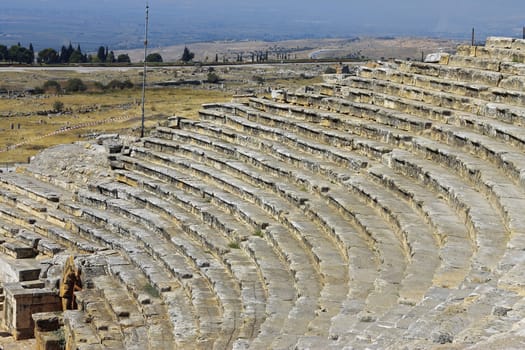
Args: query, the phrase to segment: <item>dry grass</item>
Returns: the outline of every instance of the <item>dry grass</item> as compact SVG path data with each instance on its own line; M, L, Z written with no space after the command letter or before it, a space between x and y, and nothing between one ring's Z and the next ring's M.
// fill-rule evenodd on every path
M48 80L54 80L64 85L69 78L80 78L89 87L88 92L62 95L47 95L8 97L4 95L0 97L0 163L25 162L40 150L54 145L83 140L94 134L104 132L118 132L139 135L141 122L142 76L142 68L123 67L99 68L68 67L39 69L17 68L0 69L0 89L20 92L42 86ZM292 65L223 66L215 69L221 80L221 85L205 84L194 87L166 87L162 88L148 87L146 98L146 128L153 128L162 120L174 115L190 118L196 118L201 105L206 103L230 101L233 95L245 91L253 91L263 95L269 87L274 88L287 87L292 89L301 86L319 83L322 78L306 78L306 75L314 76L324 71L325 66L313 65L300 66ZM148 85L153 86L157 83L171 81L205 81L210 68L195 66L181 67L149 67L148 72ZM102 91L96 87L97 83L107 85L111 80L130 81L137 87L132 89ZM64 113L53 113L54 104L57 100L64 104ZM265 81L264 87L253 81L253 75L262 75Z
M123 132L132 133L140 126L141 108L141 89L133 89L100 94L82 94L55 96L34 99L25 97L21 98L0 100L0 119L0 162L25 162L40 150L58 144L69 143L84 139L90 134L102 132ZM148 89L146 97L146 127L154 127L159 120L174 115L195 118L202 104L212 102L231 100L230 94L214 90L198 90L186 88L174 89ZM67 112L58 114L37 115L37 112L53 110L53 103L58 100L63 102ZM7 148L22 143L26 143L11 150L2 152ZM115 121L103 123L111 118ZM14 115L9 117L4 116L9 114ZM74 129L79 126L84 127Z

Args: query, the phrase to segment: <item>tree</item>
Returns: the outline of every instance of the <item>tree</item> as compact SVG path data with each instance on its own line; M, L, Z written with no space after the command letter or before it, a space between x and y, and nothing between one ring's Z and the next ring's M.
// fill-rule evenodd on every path
M146 56L146 62L163 62L162 56L158 53L152 53Z
M99 61L103 63L106 62L107 57L106 52L106 50L104 46L100 46L98 49L97 53L97 57Z
M47 48L38 52L37 61L38 63L42 64L51 64L58 63L59 61L58 52L55 50L51 48Z
M15 62L22 63L32 64L34 60L34 53L32 52L28 49L19 45L14 45L9 48L8 53L8 57L9 61Z
M190 62L194 57L194 53L190 52L190 50L186 47L185 46L181 60L186 63Z
M113 51L110 51L109 54L106 59L106 62L113 63L117 60L116 59Z
M119 54L117 58L117 62L120 63L131 63L131 62L130 58L128 54Z
M8 59L8 50L7 46L3 45L0 45L0 61L7 61Z

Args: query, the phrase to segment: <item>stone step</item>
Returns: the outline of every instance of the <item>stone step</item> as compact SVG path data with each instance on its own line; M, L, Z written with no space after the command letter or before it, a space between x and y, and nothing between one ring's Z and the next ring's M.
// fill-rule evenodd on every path
M375 279L373 277L370 281L369 277L365 277L364 273L366 272L367 274L372 273L370 267L362 263L366 261L372 262L375 258L370 258L362 260L358 260L363 257L362 253L357 247L357 246L352 239L352 244L348 244L348 247L353 247L352 249L348 249L352 252L348 253L355 258L355 264L351 264L352 267L356 267L356 272L352 274L354 282L360 281L364 280L366 282L362 282L369 284ZM346 239L340 237L347 234L343 233L345 229L341 228L341 232L339 229L338 224L331 219L330 214L326 213L320 216L323 218L317 220L326 221L325 225L327 225L327 229L337 231L336 236L339 235L339 240L341 241ZM353 290L352 294L354 298L359 295L366 294L363 288L364 284L358 283L359 287ZM316 202L310 199L308 202L311 208L317 208L315 213L311 214L315 216L319 216L319 211L323 204L315 205L313 204ZM223 164L229 164L233 169L234 172L238 165L231 165L235 163L234 161L224 161ZM252 158L246 161L252 163L257 162L256 157L254 152ZM212 156L208 154L207 158L211 158L216 159L221 158L217 156ZM324 186L321 185L309 185L309 187L316 188ZM196 137L198 140L202 140L205 137L201 135ZM360 247L365 247L366 249L367 244L360 243ZM197 154L204 154L205 151L201 151L199 152L194 152ZM340 191L335 190L328 193L339 193ZM390 275L388 268L384 276ZM207 144L211 144L213 143L209 138ZM391 230L388 226L384 232ZM243 173L251 173L248 171L244 170ZM298 174L297 176L302 176L300 173L294 172ZM173 131L173 134L178 133L178 131ZM187 135L184 135L185 139L187 139ZM280 167L286 167L284 164ZM361 269L366 269L362 271L358 271ZM268 180L268 176L264 179ZM330 185L328 186L332 187L335 185ZM254 143L255 139L251 142ZM211 153L210 151L207 152Z
M9 173L0 173L0 182L4 188L13 190L30 198L50 205L59 202L60 196L62 195L59 190L55 187L28 176L22 176L18 173L11 172Z
M199 154L203 154L201 151ZM214 156L213 158L215 158Z
M124 200L118 199L111 199L99 194L85 191L79 191L79 200L88 203L104 203L107 210L118 214L124 218L116 222L111 214L107 215L105 219L110 224L116 225L120 231L141 242L144 246L143 250L156 259L177 278L192 298L193 304L196 309L196 314L201 317L199 329L203 337L212 344L216 341L222 341L220 330L222 326L227 327L227 322L222 322L222 309L225 305L221 303L221 297L218 298L209 282L202 276L200 271L194 268L184 255L176 250L167 238L177 234L177 229L168 224L159 216ZM228 332L226 327L223 331Z
M53 216L45 215L37 219L32 216L33 212L29 214L19 207L13 207L0 203L0 216L17 227L25 229L45 238L45 241L42 242L42 250L49 252L57 251L58 247L51 242L55 242L61 246L65 246L70 248L88 252L100 251L101 247L85 239L76 236L67 230L65 222L65 216L56 210L53 210ZM59 224L55 217L62 218ZM26 201L33 201L27 198ZM46 221L49 219L50 223Z
M300 289L300 294L307 296L311 295L315 297L317 288L315 285L315 281L310 277L316 274L315 270L308 272L303 270L308 267L309 271L312 262L309 262L312 258L308 256L304 247L298 246L299 242L294 242L296 239L287 238L279 232L290 234L290 229L293 230L293 226L289 229L276 222L273 220L267 220L270 224L264 231L267 236L271 239L276 239L278 243L273 245L275 249L279 248L283 253L283 259L289 261L292 265L292 270L297 270L295 277L301 279L297 283ZM175 156L171 156L170 161L166 164L170 164L173 168L179 161L175 160ZM199 166L200 171L209 171L211 170L204 166ZM303 279L307 277L311 280L307 283L303 282ZM228 179L227 183L230 184L234 183L233 179ZM221 175L220 181L224 182L224 175ZM182 164L188 164L187 161L182 160ZM252 187L244 184L242 186L246 188ZM309 305L313 308L316 308L316 305ZM294 319L290 319L288 322L292 323ZM260 191L253 189L254 192L260 192ZM155 153L153 152L149 152L150 155ZM311 314L313 315L314 311L312 309ZM299 305L296 307L303 307Z
M491 36L486 38L485 47L490 47L506 49L525 50L525 39L521 39L504 37L499 37Z
M463 282L470 270L470 261L475 249L474 243L470 238L470 234L463 221L444 199L435 193L420 185L400 175L383 165L378 165L369 169L370 175L385 186L396 191L410 202L412 207L417 209L421 216L425 217L428 224L432 227L440 248L439 252L441 265L433 280L434 285L446 288L456 288Z
M479 192L473 189L456 175L431 161L419 158L408 152L395 149L385 160L389 166L404 175L417 179L426 185L443 194L460 214L464 216L476 242L478 251L477 258L473 263L475 269L479 269L479 273L486 274L482 271L493 271L497 265L505 249L509 236L501 217L486 198Z
M296 158L300 158L304 159L306 157L302 156L304 157L298 157ZM409 219L408 221L410 221ZM428 261L428 260L427 259L427 261Z
M508 48L493 47L487 46L473 46L461 45L457 47L457 55L464 56L468 56L484 58L489 59L499 60L503 62L525 63L525 53L517 47L508 49Z
M119 346L124 348L124 338L121 327L118 322L117 315L113 313L108 303L96 290L85 289L75 293L76 299L80 309L85 313L85 317L90 319L89 326L91 326L95 334L100 341L101 345L107 347L112 347ZM70 332L75 333L76 329L71 326ZM82 330L85 328L83 325L79 327L82 335Z
M72 347L79 348L101 349L105 348L101 345L101 340L92 326L88 316L83 311L77 310L68 310L63 313L64 325L64 337Z
M112 277L107 275L97 276L93 281L95 288L106 303L106 308L112 311L113 318L120 327L123 345L127 349L143 349L148 347L147 327L143 315L139 310L133 299L129 297L126 288L119 283Z
M137 337L144 340L147 337L152 348L163 348L173 346L175 341L174 337L174 333L181 335L181 330L175 329L175 323L170 321L168 310L162 298L166 294L160 294L150 283L150 282L143 272L116 252L109 252L105 256L108 272L118 280L127 291L138 309L144 321L147 328L145 337L134 333L129 335L129 337ZM185 328L185 336L191 339L192 332ZM133 328L124 329L124 333L129 332L134 332ZM186 320L192 320L191 316ZM191 312L189 307L187 312ZM177 339L178 343L182 339Z
M439 67L445 67L447 66L432 65L428 64L425 68L419 67L413 68L411 64L420 64L418 63L408 63L400 63L398 67L387 67L373 68L363 67L356 78L352 76L343 79L337 83L345 85L347 80L366 79L374 80L374 85L382 87L389 87L387 83L405 85L407 90L412 87L424 90L429 95L433 93L445 92L459 100L459 96L495 102L509 102L519 106L523 105L523 96L520 91L505 91L504 95L498 86L503 77L500 73L471 73L475 77L461 76L462 80L451 80L446 77L439 76L447 74L439 71ZM323 89L320 93L326 93L329 95L337 95L339 91L339 86L328 83L323 85ZM518 80L513 83L518 85Z
M444 65L428 63L412 61L396 61L400 73L408 73L414 79L420 78L425 76L439 78L442 83L448 82L452 85L459 83L475 84L475 86L494 87L498 87L503 80L509 78L507 75L489 70L470 68L466 68Z
M474 116L463 114L462 119L454 122L450 120L446 120L447 123L456 123L466 126L462 127L449 125L445 125L435 122L432 128L432 136L442 141L456 145L466 146L468 144L470 152L476 151L476 154L482 154L492 160L499 163L506 162L511 166L510 162L518 162L519 157L512 157L518 151L510 149L508 143L510 143L521 151L524 147L520 140L525 139L521 128L503 123L499 123L495 121ZM332 108L339 110L343 108L344 100L340 99L331 98L327 100ZM413 105L407 100L396 99L396 103L402 103L409 108ZM445 113L436 110L428 114L431 118ZM425 107L419 106L410 113L417 114L424 110ZM473 127L482 134L487 135L479 135L467 129L468 126ZM495 153L499 158L491 158L490 153ZM502 153L503 149L510 154ZM495 137L500 140L491 139ZM472 137L472 141L468 140ZM507 160L503 160L506 156Z
M242 331L245 326L250 334L254 333L252 321L258 317L251 313L251 310L258 310L257 306L264 302L264 300L256 300L256 305L246 300L241 299L241 289L244 289L242 281L233 279L232 264L233 260L218 262L216 257L204 252L201 247L199 242L194 242L188 237L176 236L171 236L171 241L185 253L193 262L196 268L204 268L204 276L206 276L222 302L225 315L224 317L234 320L239 317L238 323L244 325L238 328L242 333L233 337L243 337ZM132 188L126 188L112 183L110 184L98 184L97 189L108 192L116 190L118 198L126 198L129 200L133 200L135 204L144 203L157 198L154 202L155 207L160 208L171 218L175 208L169 203L151 195L143 191L138 191ZM256 279L248 281L251 288L255 288ZM240 300L244 302L242 306L245 311L241 311L241 304L237 305L236 300ZM235 268L239 273L242 269L240 266ZM177 194L170 191L170 197ZM258 318L263 318L263 314L261 313ZM150 205L146 207L153 209ZM238 293L238 295L233 295L233 293ZM249 312L246 316L244 312ZM228 256L229 252L224 255Z
M257 249L249 248L250 253L256 261L260 270L261 275L265 276L268 292L268 297L275 298L276 301L267 301L266 312L268 316L267 321L262 324L262 329L268 329L268 325L273 329L283 322L282 313L287 312L287 308L283 308L282 300L288 300L287 303L293 302L295 297L283 293L290 293L282 288L282 284L293 277L284 278L280 281L276 279L277 268L275 264L280 261L280 257L271 258L274 253L261 241L259 237L268 234L264 228L257 232L257 236L246 236L246 241L251 243L246 247L252 247L254 239L258 241ZM260 222L257 218L255 222L264 223L264 225L258 227L268 227L269 223L274 222L270 219L264 218L265 215L246 203L236 201L234 197L230 194L221 190L211 188L205 183L199 184L195 178L191 178L186 175L179 174L179 179L176 181L191 181L191 188L195 189L200 197L202 197L200 188L215 201L227 204L230 209L233 205L240 211L246 214L239 215L246 220L248 224L255 218L261 217ZM182 197L179 192L155 181L155 187L152 181L135 173L132 177L135 183L141 183L142 185L166 194L177 193L175 196L168 195L173 199ZM209 230L205 227L199 228L198 224L187 224L183 225L195 231L197 235L204 234L206 241L216 234L213 230ZM253 340L259 344L265 344L272 339L265 338L264 342L261 337L268 334L264 331L261 331L257 339ZM214 250L216 250L218 245L210 242L204 244ZM236 250L232 249L230 253L218 251L218 253L222 255L226 254L230 255L235 254ZM176 176L177 172L171 168L169 176ZM282 260L289 260L289 254L282 255ZM290 269L283 266L278 269L285 272ZM279 302L280 307L276 308L272 306L275 302ZM243 293L251 293L251 291L243 287ZM257 322L261 322L264 318L259 316ZM275 248L280 251L283 248L279 245ZM283 238L278 238L280 242L279 244L283 244ZM275 235L277 231L273 230L270 234ZM269 332L270 338L276 333ZM247 243L242 242L241 248ZM196 207L201 210L206 208ZM167 169L163 171L167 175ZM255 297L261 293L258 291ZM143 164L143 169L147 164ZM131 176L129 173L125 176ZM155 168L160 171L159 167ZM248 261L244 264L248 265Z
M345 86L347 83L349 87L356 87L370 90L370 83L373 87L373 92L384 93L400 97L413 99L430 105L452 110L455 110L495 119L508 123L519 125L523 124L524 109L523 105L524 97L520 91L514 92L504 88L493 88L485 91L482 87L472 86L463 87L459 86L454 90L449 87L433 86L421 79L419 80L408 79L402 83L390 80L386 77L381 76L376 78L356 77L350 77L341 82ZM352 91L339 88L343 94ZM337 96L337 90L330 95ZM373 94L369 90L367 94Z
M489 70L506 74L518 76L525 76L525 68L523 64L511 62L504 62L500 60L466 56L453 55L449 56L447 64L450 66L472 68L476 69Z
M68 209L67 203L63 203L63 208L78 215L77 222L75 228L81 234L119 251L126 255L136 268L144 274L148 282L140 284L141 293L147 292L157 294L165 300L175 336L183 343L193 343L198 335L196 315L191 301L181 287L168 270L149 254L145 252L143 247L129 239L129 232L124 228L117 227L116 219L112 222L108 221L104 212L93 208L86 207L78 203ZM146 314L158 315L157 306L153 306ZM162 329L163 326L158 326L154 330Z
M55 242L33 232L23 229L14 237L32 247L36 247L36 248L40 253L47 254L53 256L65 250L65 247Z

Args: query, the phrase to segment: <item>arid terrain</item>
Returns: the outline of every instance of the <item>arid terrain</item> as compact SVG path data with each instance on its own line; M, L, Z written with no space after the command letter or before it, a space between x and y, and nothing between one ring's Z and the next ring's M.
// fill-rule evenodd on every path
M0 75L2 82L0 88L3 92L0 97L0 163L25 162L40 150L56 144L67 143L96 136L102 132L123 132L138 135L141 122L142 80L143 68L26 68L1 68ZM227 66L209 67L154 67L148 69L145 112L146 118L146 127L153 127L161 120L173 115L195 117L202 104L220 101L229 101L236 94L254 93L263 94L274 88L312 83L326 68L334 64L319 65L296 65L292 64L276 65ZM47 81L56 81L64 85L70 78L83 80L87 87L85 92L30 94L31 90L40 87ZM130 89L115 89L101 91L98 86L108 84L112 81L124 81L130 80L135 86ZM57 101L63 103L63 111L56 111L52 108ZM210 71L218 78L217 82L207 83Z
M189 47L191 51L195 53L195 59L204 62L213 62L217 55L220 63L225 59L231 62L236 60L238 54L243 54L244 61L250 61L252 52L269 52L270 59L278 59L277 53L287 53L291 59L303 59L314 58L318 59L329 58L333 59L342 58L359 58L363 57L373 59L401 58L420 59L422 54L443 51L447 52L454 51L459 42L455 40L427 38L396 38L392 37L374 38L362 37L364 38L309 39L281 41L277 42L257 41L224 41L209 43L196 43L148 49L152 52L159 52L166 61L174 61L180 59L185 46ZM117 53L128 53L133 62L142 61L144 52L142 49L118 52Z

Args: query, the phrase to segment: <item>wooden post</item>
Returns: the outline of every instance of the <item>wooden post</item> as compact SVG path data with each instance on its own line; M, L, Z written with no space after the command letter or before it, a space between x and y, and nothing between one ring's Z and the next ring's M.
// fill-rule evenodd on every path
M471 47L472 46L474 46L475 42L475 29L473 26L472 31Z
M525 25L523 28L523 37L522 37L525 41Z

